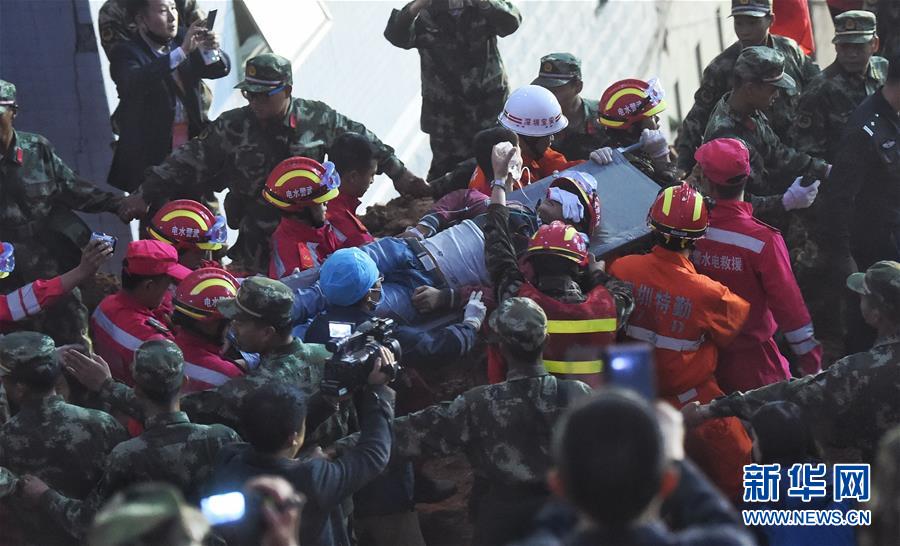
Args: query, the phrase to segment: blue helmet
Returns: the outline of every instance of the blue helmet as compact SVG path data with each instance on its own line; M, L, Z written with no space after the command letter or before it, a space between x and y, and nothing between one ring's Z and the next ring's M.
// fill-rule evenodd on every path
M359 302L376 283L380 277L380 273L373 259L367 254L358 248L345 248L337 251L327 258L320 269L319 284L330 305L348 306Z

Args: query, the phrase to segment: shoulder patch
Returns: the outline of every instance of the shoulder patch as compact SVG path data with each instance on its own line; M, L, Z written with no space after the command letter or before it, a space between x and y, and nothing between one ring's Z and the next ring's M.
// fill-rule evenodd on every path
M805 113L801 113L798 117L796 121L797 127L803 129L807 129L811 127L812 123L812 119L810 115Z

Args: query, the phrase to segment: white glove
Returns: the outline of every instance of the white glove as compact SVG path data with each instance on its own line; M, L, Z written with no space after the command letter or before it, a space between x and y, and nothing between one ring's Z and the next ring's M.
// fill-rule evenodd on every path
M606 165L612 163L613 157L612 148L608 147L604 147L598 149L594 151L590 154L590 159L596 163L600 165Z
M668 144L665 137L660 130L656 130L644 129L641 134L640 140L642 151L652 158L657 158L665 156L669 154Z
M790 211L790 210L807 208L811 206L817 197L819 187L821 182L817 180L812 184L806 187L801 186L803 176L796 178L792 185L787 190L782 197L782 202L785 210Z
M478 291L472 293L464 309L464 318L463 322L472 326L476 331L479 330L486 315L486 307L482 300L482 291Z

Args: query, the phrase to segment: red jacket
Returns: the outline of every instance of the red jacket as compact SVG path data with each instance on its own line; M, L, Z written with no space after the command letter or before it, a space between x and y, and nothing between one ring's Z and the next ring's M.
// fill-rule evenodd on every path
M704 403L711 394L698 393L697 388L713 379L719 350L728 346L740 331L749 313L749 304L720 283L698 273L691 262L679 253L655 245L650 254L625 256L616 260L609 268L610 275L633 284L635 308L630 318L626 333L629 338L654 344L659 394L679 403L678 407L696 399Z
M145 341L160 339L174 339L174 335L169 326L159 319L153 310L143 306L124 290L120 291L103 299L92 315L90 323L95 352L105 359L109 365L114 379L134 387L130 366L134 356L134 351Z
M788 361L778 350L772 335L780 328L798 357L805 373L815 373L820 370L822 349L814 337L811 319L791 269L789 255L783 239L778 231L754 218L752 206L744 201L722 200L710 211L710 225L705 238L698 242L691 258L698 271L723 284L750 304L749 316L739 334L729 346L721 350L716 375L724 392L746 391L791 377Z
M565 303L543 293L531 284L526 282L519 289L518 295L532 299L543 309L547 316L548 337L545 343L543 354L544 365L548 372L566 379L577 379L596 387L600 385L603 362L600 356L601 351L610 344L615 342L617 326L617 315L615 301L604 286L597 286L587 295L587 299L581 303Z
M375 240L355 213L360 204L359 199L347 193L340 193L337 197L328 202L326 217L338 242L340 248L358 247L370 243Z
M271 256L268 277L275 279L279 279L291 274L296 269L303 270L320 267L326 258L339 248L339 243L329 222L320 228L315 228L306 223L290 217L283 217L272 236L271 243Z
M184 364L185 384L182 391L184 394L213 388L227 382L229 379L243 375L244 371L234 363L223 358L219 354L221 347L217 344L182 327L175 336L174 341L184 353Z
M568 161L565 156L551 148L547 148L542 157L538 159L530 158L523 149L522 156L524 169L515 189L519 189L531 183L542 179L553 174L583 163L583 160ZM476 167L469 184L469 189L475 189L486 195L491 195L490 181L486 177L480 167Z
M6 331L13 323L39 313L46 307L52 304L67 292L63 291L61 278L57 276L49 280L37 280L23 286L6 295L0 295L0 332Z

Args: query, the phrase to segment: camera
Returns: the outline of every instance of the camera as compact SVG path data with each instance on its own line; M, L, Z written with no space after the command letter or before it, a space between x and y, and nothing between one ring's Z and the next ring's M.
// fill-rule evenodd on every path
M339 339L334 339L326 343L326 347L332 354L332 358L326 362L320 389L323 394L338 397L344 396L365 385L379 355L380 348L385 347L393 354L397 362L401 360L402 352L399 342L390 336L396 325L392 319L375 318L360 325L355 333ZM394 380L400 368L398 364L383 366L381 370L386 373Z
M113 236L98 232L93 232L90 239L91 241L98 240L107 243L112 249L114 253L115 251L117 242L117 238Z

